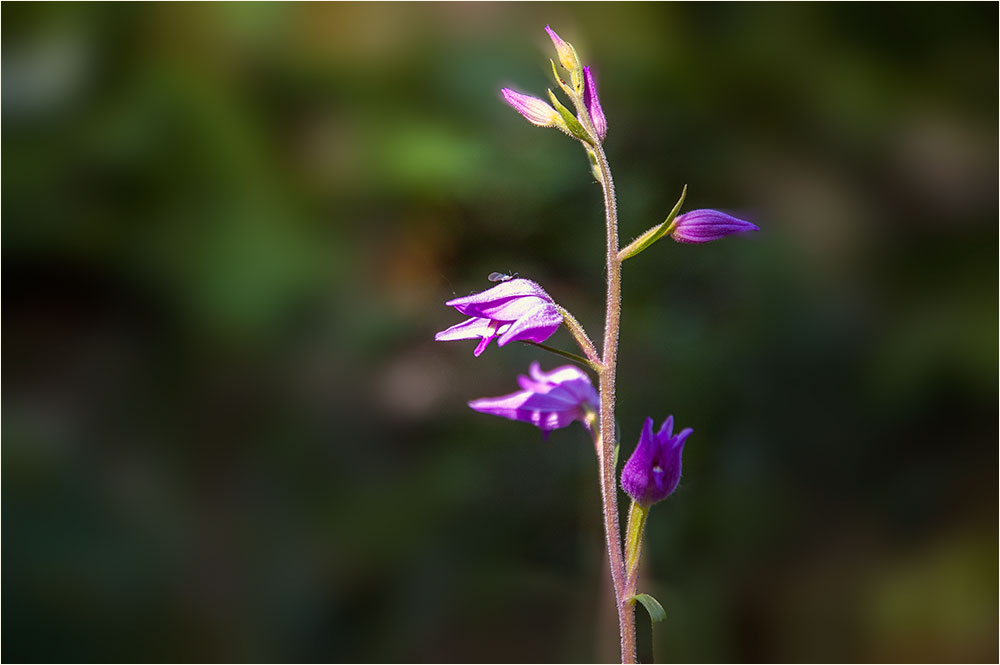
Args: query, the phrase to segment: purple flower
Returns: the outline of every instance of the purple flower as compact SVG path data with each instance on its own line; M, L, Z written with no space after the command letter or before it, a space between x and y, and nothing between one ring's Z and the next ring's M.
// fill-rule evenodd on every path
M662 500L671 494L677 486L681 475L681 459L684 443L693 430L688 427L675 436L672 433L674 416L670 415L657 434L653 435L653 418L647 418L636 449L623 468L621 480L622 488L636 503L647 507Z
M543 127L556 126L561 118L554 108L541 99L520 93L505 87L501 92L506 102L531 123Z
M683 243L704 243L724 237L732 234L760 230L757 226L749 222L741 220L718 211L707 209L701 209L685 213L677 217L673 224L672 236L675 241Z
M588 417L599 409L599 396L586 373L572 365L559 367L549 372L542 372L537 362L530 365L530 376L519 375L518 380L522 390L505 396L473 400L468 404L472 409L510 419L532 423L546 433L569 425L577 419L587 425Z
M583 68L585 80L584 97L584 102L598 135L599 140L603 142L607 133L607 121L600 104L597 93L596 85L589 66Z
M435 341L445 341L481 338L473 354L479 357L494 338L498 338L498 346L503 346L511 341L524 340L540 343L552 336L563 322L563 316L560 309L546 292L535 282L521 278L506 281L484 292L450 300L445 304L454 307L461 313L472 318L435 334Z

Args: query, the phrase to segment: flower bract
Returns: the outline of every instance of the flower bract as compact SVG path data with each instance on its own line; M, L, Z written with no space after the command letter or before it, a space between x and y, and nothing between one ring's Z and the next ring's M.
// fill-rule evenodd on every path
M546 433L569 425L576 420L588 424L588 418L599 410L599 397L588 375L576 366L570 365L559 367L549 372L542 371L538 363L532 363L528 376L521 375L518 379L521 390L504 396L482 398L469 402L469 406L477 411L534 424Z
M684 443L693 430L688 428L673 436L673 416L670 415L656 434L653 433L653 418L647 418L640 436L639 443L623 469L621 478L622 488L636 503L647 507L666 498L677 488L681 475L681 460Z
M474 351L475 356L480 356L492 340L497 339L498 346L503 346L512 341L519 340L540 343L552 336L563 322L563 316L559 308L548 294L535 282L521 278L506 281L484 292L450 300L445 303L470 318L435 335L435 341L446 341L468 339L481 339Z

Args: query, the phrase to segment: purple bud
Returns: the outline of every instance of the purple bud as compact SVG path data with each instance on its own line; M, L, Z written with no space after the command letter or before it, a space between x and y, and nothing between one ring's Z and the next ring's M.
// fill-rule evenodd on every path
M638 504L647 507L666 498L677 488L681 474L681 459L684 443L693 430L686 428L674 437L673 432L673 416L669 416L657 434L653 435L653 418L646 419L637 447L623 468L621 479L622 488Z
M675 241L683 243L706 243L732 234L760 230L757 226L751 223L714 210L706 209L700 209L685 213L677 217L674 223L674 228L671 234Z
M511 341L524 340L540 343L552 336L563 322L563 315L550 296L535 282L521 278L508 280L484 292L446 301L446 305L454 307L461 313L472 318L435 334L435 341L445 341L480 338L480 342L474 351L475 356L480 356L492 340L498 337L498 346L503 346Z
M477 399L468 403L470 407L480 412L534 424L546 433L569 425L576 420L586 423L589 413L596 413L599 408L599 396L586 373L573 365L559 367L549 372L542 372L538 363L532 363L529 376L519 375L521 391L498 397Z
M555 46L560 63L567 71L579 73L579 60L574 48L567 42L559 37L559 35L546 24L545 30Z
M538 126L547 127L555 125L560 117L556 110L543 100L514 91L505 87L501 92L506 102L530 122Z
M607 133L607 121L600 104L596 88L596 85L589 66L583 68L585 78L584 99L585 106L590 115L598 135L599 140L603 142Z

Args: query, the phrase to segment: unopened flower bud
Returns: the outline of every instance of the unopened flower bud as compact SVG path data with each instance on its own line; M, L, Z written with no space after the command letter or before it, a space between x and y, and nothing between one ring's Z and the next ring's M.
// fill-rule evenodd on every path
M560 63L568 72L580 71L580 63L579 58L573 46L561 38L548 24L545 29L555 46Z
M595 82L589 66L583 68L585 82L584 91L584 103L593 123L595 129L598 135L598 139L603 142L607 133L607 121L599 101Z
M562 119L559 113L551 106L543 100L517 92L505 87L501 92L506 102L531 123L537 126L546 127L551 127L559 125Z
M733 234L761 230L756 225L715 210L705 209L699 209L682 214L674 220L671 235L675 241L682 243L706 243Z

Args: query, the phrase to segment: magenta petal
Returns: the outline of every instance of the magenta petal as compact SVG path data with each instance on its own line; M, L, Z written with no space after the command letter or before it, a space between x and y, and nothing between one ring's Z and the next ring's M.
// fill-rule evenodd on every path
M683 447L683 446L687 439L693 432L693 428L685 428L673 438L673 448Z
M661 439L666 438L671 438L673 431L673 416L670 414L664 422L660 429L657 433L656 436Z
M535 282L522 278L518 278L501 283L483 292L449 300L444 304L454 307L464 314L471 316L490 316L484 310L513 298L528 296L534 296L552 302L552 298Z
M525 296L498 300L488 303L465 305L457 308L462 314L505 321L514 321L526 315L540 305L552 306L551 301L541 299L535 296Z
M507 395L470 401L469 406L477 411L533 424L546 432L567 426L577 420L584 421L588 411L596 411L598 398L589 377L576 366L565 366L548 373L541 372L535 362L530 370L533 377L542 377L541 382L522 375L518 380L526 389ZM578 394L585 394L587 399L579 399Z
M595 410L599 410L600 402L600 398L596 389L588 382L566 382L562 384L565 391L572 397L573 401L587 403L594 405Z
M623 468L621 478L622 489L635 501L641 505L649 506L667 497L677 488L681 475L683 446L693 430L686 428L676 435L672 435L673 417L669 416L658 432L653 434L653 421L650 417L645 422L637 447Z
M582 373L579 369L571 365L563 366L555 369L549 372L544 372L540 367L539 362L533 362L529 368L529 375L536 381L542 383L549 383L555 385L560 385L566 382L572 381L586 375Z
M526 340L541 342L549 338L563 322L561 310L547 293L537 283L524 279L513 279L495 286L483 292L453 299L446 303L471 318L436 335L435 340L443 341L483 337L475 351L476 356L482 354L492 339L499 336L498 345L502 346L514 340Z
M550 303L540 303L527 313L512 323L510 328L499 337L498 346L503 346L512 341L519 340L524 340L542 343L554 334L562 324L563 318L557 307Z
M522 391L495 398L483 398L470 402L470 406L476 410L490 413L507 417L519 410L554 412L572 411L579 408L579 404L563 397L553 396L549 394L540 394L529 391Z
M481 337L490 333L490 320L476 317L474 317L435 334L435 341L448 341L470 339Z
M488 346L490 342L494 339L494 336L488 336L482 338L474 350L474 356L479 357L485 350Z
M535 384L539 386L554 385L561 391L565 393L567 398L575 402L592 404L595 409L599 408L600 397L585 373L575 366L569 365L558 368L548 373L541 371L539 364L536 362L531 365L529 372ZM528 377L520 377L526 381ZM526 387L522 381L522 387Z

